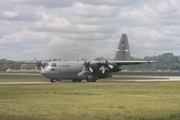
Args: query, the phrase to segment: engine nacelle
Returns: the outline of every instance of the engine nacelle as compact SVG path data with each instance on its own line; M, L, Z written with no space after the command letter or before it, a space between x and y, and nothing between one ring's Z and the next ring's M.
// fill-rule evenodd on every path
M87 72L85 71L81 71L83 72L79 72L77 75L78 78L81 79L86 79L87 77Z

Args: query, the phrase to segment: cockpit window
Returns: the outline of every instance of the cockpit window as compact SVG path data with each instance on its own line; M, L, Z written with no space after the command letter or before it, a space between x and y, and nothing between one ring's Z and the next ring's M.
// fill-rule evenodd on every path
M56 63L48 63L47 62L46 67L57 67Z
M56 63L52 63L51 66L52 67L57 67Z

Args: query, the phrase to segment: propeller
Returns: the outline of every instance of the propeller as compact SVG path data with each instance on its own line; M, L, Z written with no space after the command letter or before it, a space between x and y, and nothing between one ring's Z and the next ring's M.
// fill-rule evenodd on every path
M36 63L36 66L35 70L39 69L43 69L42 64L41 64L43 60L44 59L38 60L35 58L34 59Z
M100 65L102 65L100 69L98 70L101 70L104 75L106 68L111 69L114 67L107 61L109 60L105 60L105 62L98 61L102 64Z
M84 67L82 71L88 70L91 74L93 71L94 70L90 67L90 63L93 59L92 57L89 61L85 60L84 61Z
M101 70L104 75L105 71L105 66L104 65L100 67L102 68L98 69Z

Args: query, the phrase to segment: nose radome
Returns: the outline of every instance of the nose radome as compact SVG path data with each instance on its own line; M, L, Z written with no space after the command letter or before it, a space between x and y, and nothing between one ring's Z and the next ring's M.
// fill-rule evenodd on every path
M43 77L46 73L46 70L42 69L44 70L41 70L41 75L43 75Z

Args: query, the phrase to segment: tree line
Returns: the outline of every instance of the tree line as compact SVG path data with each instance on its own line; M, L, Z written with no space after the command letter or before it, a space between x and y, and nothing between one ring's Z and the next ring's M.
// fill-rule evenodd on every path
M137 65L125 65L121 67L123 70L132 71L164 71L180 71L180 56L176 56L172 53L168 52L169 53L163 53L162 55L154 56L146 56L142 59L133 57L130 59L135 60L140 60L153 61L157 61L158 63L151 64ZM5 71L9 68L13 70L27 69L28 70L34 69L36 66L37 65L25 64L20 63L22 62L9 60L4 59L0 59L0 71ZM105 60L105 58L103 57L98 57L94 60Z
M37 65L23 64L21 63L23 62L8 60L4 59L0 59L0 71L6 71L8 69L15 70L19 70L23 69L30 70L35 68L36 66Z
M132 57L132 60L140 60L153 61L157 61L158 63L149 64L139 65L135 65L123 66L122 69L134 71L136 70L141 71L180 71L180 56L176 56L172 53L168 52L169 53L163 53L162 55L154 56L146 56L142 59L140 59Z

